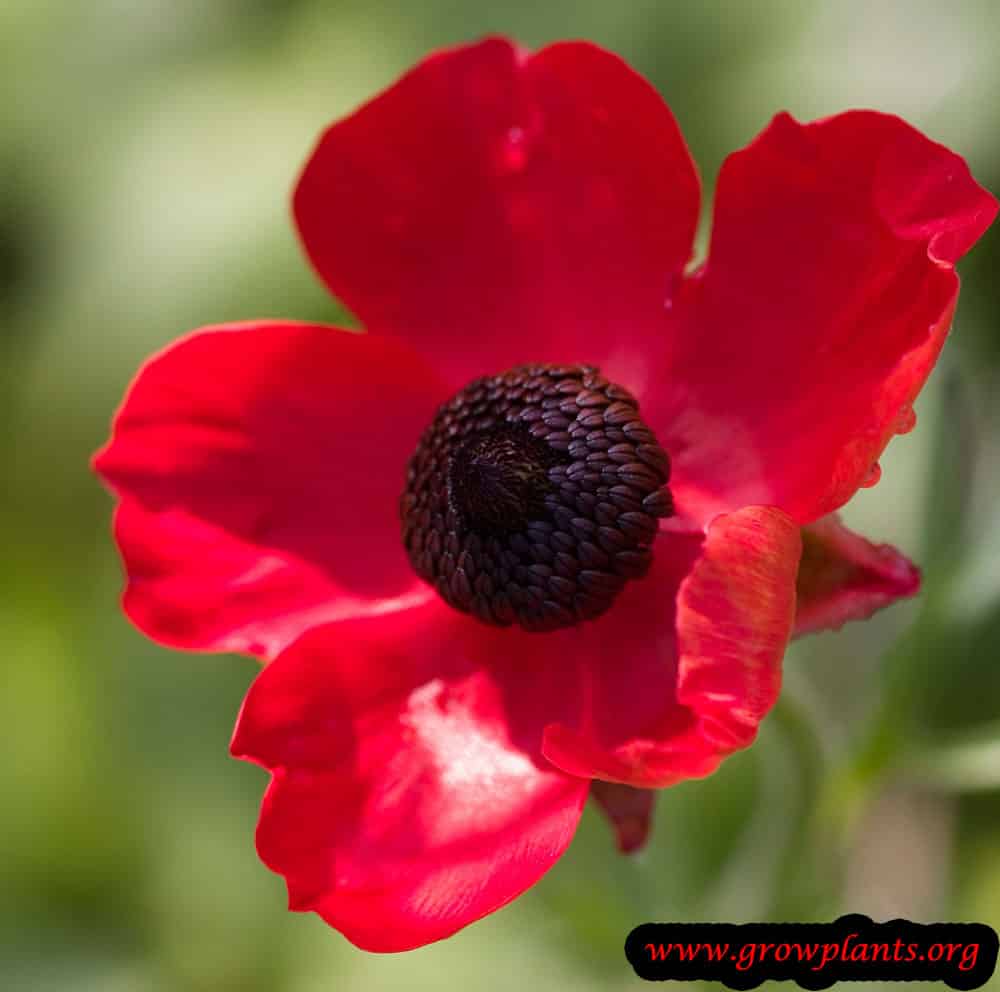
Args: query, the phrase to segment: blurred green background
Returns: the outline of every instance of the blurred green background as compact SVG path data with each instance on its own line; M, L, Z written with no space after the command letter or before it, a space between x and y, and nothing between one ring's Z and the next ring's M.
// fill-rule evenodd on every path
M0 433L5 479L0 497L0 989L78 992L299 992L464 986L475 989L636 988L621 950L626 931L643 920L831 919L841 911L1000 923L1000 584L1000 226L962 263L963 287L954 335L918 407L918 430L892 443L880 485L857 496L845 517L873 538L896 543L925 567L925 593L867 623L797 643L788 656L785 695L754 748L730 760L716 776L662 793L650 848L635 859L617 857L604 823L590 810L569 853L537 887L510 907L445 942L404 956L363 955L313 917L286 913L283 883L256 860L252 835L265 773L227 758L230 728L256 666L246 659L187 655L158 649L129 627L117 608L121 574L109 534L110 501L86 468L130 377L147 354L193 326L256 316L343 320L304 262L288 219L288 191L316 135L432 48L501 30L532 46L562 37L587 37L617 51L654 82L674 108L710 190L723 155L747 141L782 107L805 119L860 105L896 112L966 157L980 182L1000 192L1000 6L994 1L866 0L679 3L647 0L491 4L445 0L373 4L351 0L0 0Z

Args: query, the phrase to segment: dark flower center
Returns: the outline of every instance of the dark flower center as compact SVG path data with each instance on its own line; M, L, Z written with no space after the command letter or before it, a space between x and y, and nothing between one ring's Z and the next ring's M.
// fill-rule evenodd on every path
M441 407L411 456L400 506L403 541L413 568L452 606L491 624L544 632L604 614L629 578L642 577L650 565L659 519L673 513L668 487L669 459L639 414L637 401L626 390L602 377L595 367L531 365L475 380Z

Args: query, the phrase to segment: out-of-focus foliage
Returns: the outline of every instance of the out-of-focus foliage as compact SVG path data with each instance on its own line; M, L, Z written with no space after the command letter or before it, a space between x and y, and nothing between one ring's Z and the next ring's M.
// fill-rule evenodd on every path
M4 483L0 490L0 647L3 657L0 697L0 988L5 990L271 992L464 986L477 989L632 988L621 945L629 928L646 919L830 919L840 911L1000 922L1000 426L1000 230L995 228L967 261L955 334L918 408L918 430L890 447L881 483L850 505L848 521L907 550L926 567L925 594L864 624L797 644L788 657L785 696L753 749L730 760L715 777L664 792L650 849L633 860L620 859L592 811L566 858L527 897L448 941L402 957L364 956L312 917L285 913L283 884L255 859L252 833L264 774L226 757L230 728L255 666L245 659L189 656L157 649L127 625L117 609L120 574L108 531L110 502L86 468L126 384L142 358L191 326L257 316L347 320L307 270L288 219L287 194L316 134L432 48L502 30L533 46L560 37L588 37L621 53L656 84L673 106L710 189L723 155L750 139L780 107L806 118L860 105L897 112L967 157L980 182L1000 190L1000 135L996 115L1000 6L992 0L681 2L637 0L510 4L337 0L0 0L0 414Z

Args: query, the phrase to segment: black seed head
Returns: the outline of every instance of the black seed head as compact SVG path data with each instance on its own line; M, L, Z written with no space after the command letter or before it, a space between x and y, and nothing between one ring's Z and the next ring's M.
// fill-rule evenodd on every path
M403 541L413 568L452 606L498 627L516 624L533 631L551 630L595 618L607 610L628 579L644 575L650 564L659 519L674 512L668 487L669 459L639 415L637 402L627 391L603 378L595 367L531 365L476 380L440 407L410 460L400 507Z

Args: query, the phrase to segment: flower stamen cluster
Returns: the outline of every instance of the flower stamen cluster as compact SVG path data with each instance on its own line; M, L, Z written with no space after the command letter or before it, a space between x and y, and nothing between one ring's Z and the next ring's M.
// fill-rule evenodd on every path
M410 460L400 508L404 544L414 570L452 606L490 624L545 632L603 615L629 579L643 576L649 569L659 520L672 514L668 457L639 414L637 401L626 389L607 380L592 366L527 365L474 381L441 407Z

